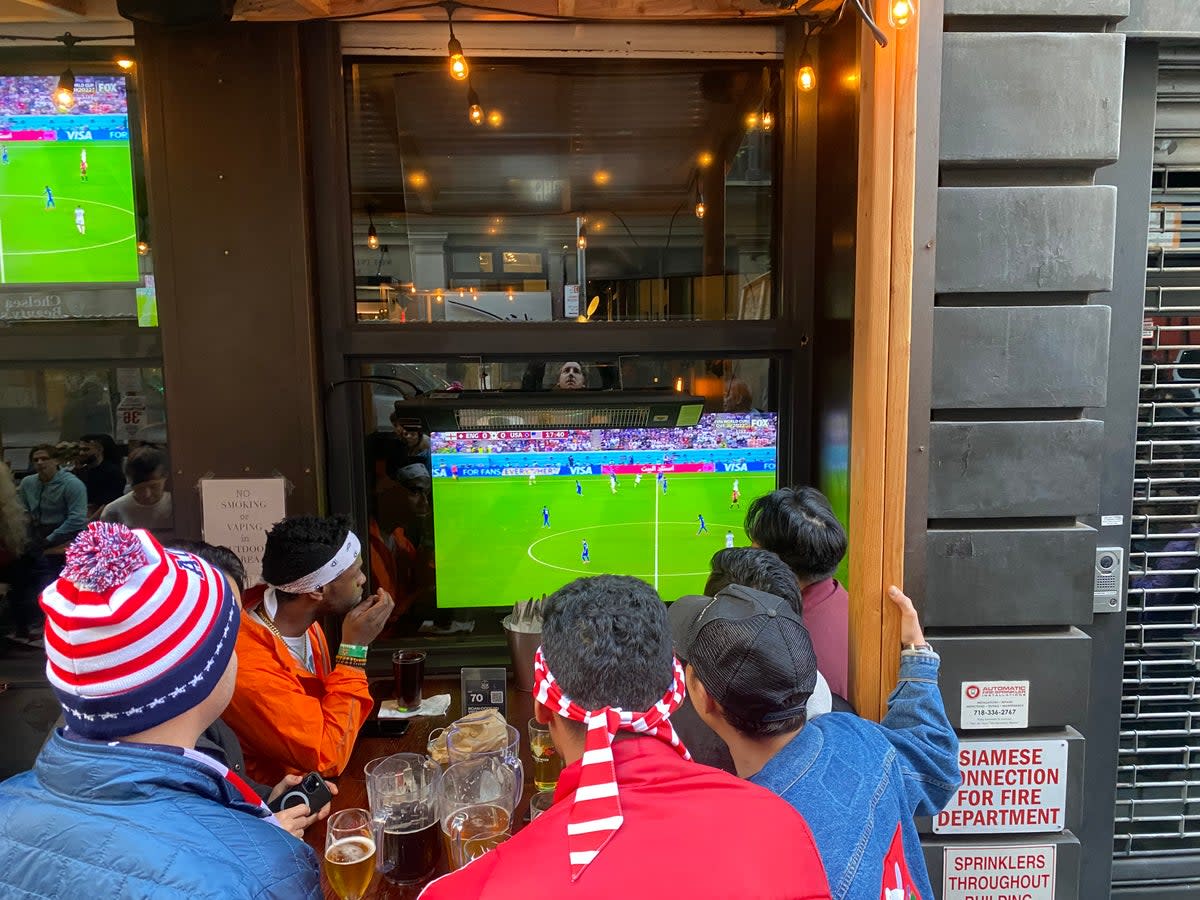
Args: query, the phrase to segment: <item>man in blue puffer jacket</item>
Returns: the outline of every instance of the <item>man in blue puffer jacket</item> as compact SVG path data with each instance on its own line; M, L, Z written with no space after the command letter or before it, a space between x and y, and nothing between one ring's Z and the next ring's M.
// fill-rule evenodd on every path
M0 896L6 898L199 900L203 898L320 898L317 858L311 848L282 829L254 791L235 773L194 749L198 736L221 714L233 692L237 666L234 650L241 606L233 586L208 563L188 553L165 551L150 534L113 524L94 523L71 544L62 576L43 592L48 677L60 701L67 725L44 746L33 770L0 784Z

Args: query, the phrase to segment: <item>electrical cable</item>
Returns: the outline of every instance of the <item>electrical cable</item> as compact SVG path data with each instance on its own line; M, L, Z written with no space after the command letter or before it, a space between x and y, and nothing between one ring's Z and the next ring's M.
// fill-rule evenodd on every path
M882 48L888 45L887 38L868 12L864 7L861 0L848 0L853 3L863 21L872 33L878 45Z

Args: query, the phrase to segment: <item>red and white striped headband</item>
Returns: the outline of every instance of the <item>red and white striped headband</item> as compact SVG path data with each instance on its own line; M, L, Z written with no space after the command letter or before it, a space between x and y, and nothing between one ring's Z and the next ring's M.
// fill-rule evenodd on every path
M617 731L629 731L658 738L672 747L686 760L691 756L671 726L669 716L679 708L685 696L684 671L678 660L673 658L673 681L661 700L645 712L631 712L611 706L596 710L586 710L566 696L548 669L541 646L534 657L535 700L565 719L584 724L587 730L580 778L568 820L568 847L573 881L577 880L587 866L614 835L623 822L613 759L612 744Z

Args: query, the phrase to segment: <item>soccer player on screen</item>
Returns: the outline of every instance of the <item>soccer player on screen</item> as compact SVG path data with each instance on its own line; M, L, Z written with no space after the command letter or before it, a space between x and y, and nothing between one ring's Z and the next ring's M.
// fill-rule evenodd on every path
M638 472L635 476L634 483L635 487L639 485L642 479L642 473Z
M615 473L610 473L610 489L612 494L617 494L617 479Z
M542 509L543 528L547 528L551 527L550 522L550 514L547 506L544 505Z
M54 197L51 187L47 185L44 190L45 196L45 208L47 210L56 208Z
M536 474L531 471L528 477L528 482L531 487L536 483Z
M74 211L75 225L79 234L82 235L86 234L85 212L81 205L77 205Z
M728 550L734 548L735 544L735 538L734 534L731 530L727 530L725 537L725 546Z
M697 535L703 534L708 532L707 526L703 515L699 513L698 517L699 523L699 528L697 532Z
M662 473L660 481L662 493L665 495L668 490L668 483L667 478L665 473Z
M578 479L576 479L575 484L575 491L578 496L582 496L583 491L582 486Z
M588 543L586 540L582 540L582 546L581 561L585 564L590 564L590 553Z
M80 161L80 178L81 182L86 182L88 179L88 165L86 161L86 156Z
M0 164L5 165L5 166L9 165L9 157L8 150L7 146L0 148Z

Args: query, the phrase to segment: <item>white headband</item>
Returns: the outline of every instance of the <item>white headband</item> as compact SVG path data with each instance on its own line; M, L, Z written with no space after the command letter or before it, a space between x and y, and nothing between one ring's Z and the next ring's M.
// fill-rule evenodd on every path
M360 542L354 533L350 532L340 550L327 562L314 572L286 584L273 586L277 590L292 594L301 594L316 591L332 581L355 565L358 560L360 552Z

